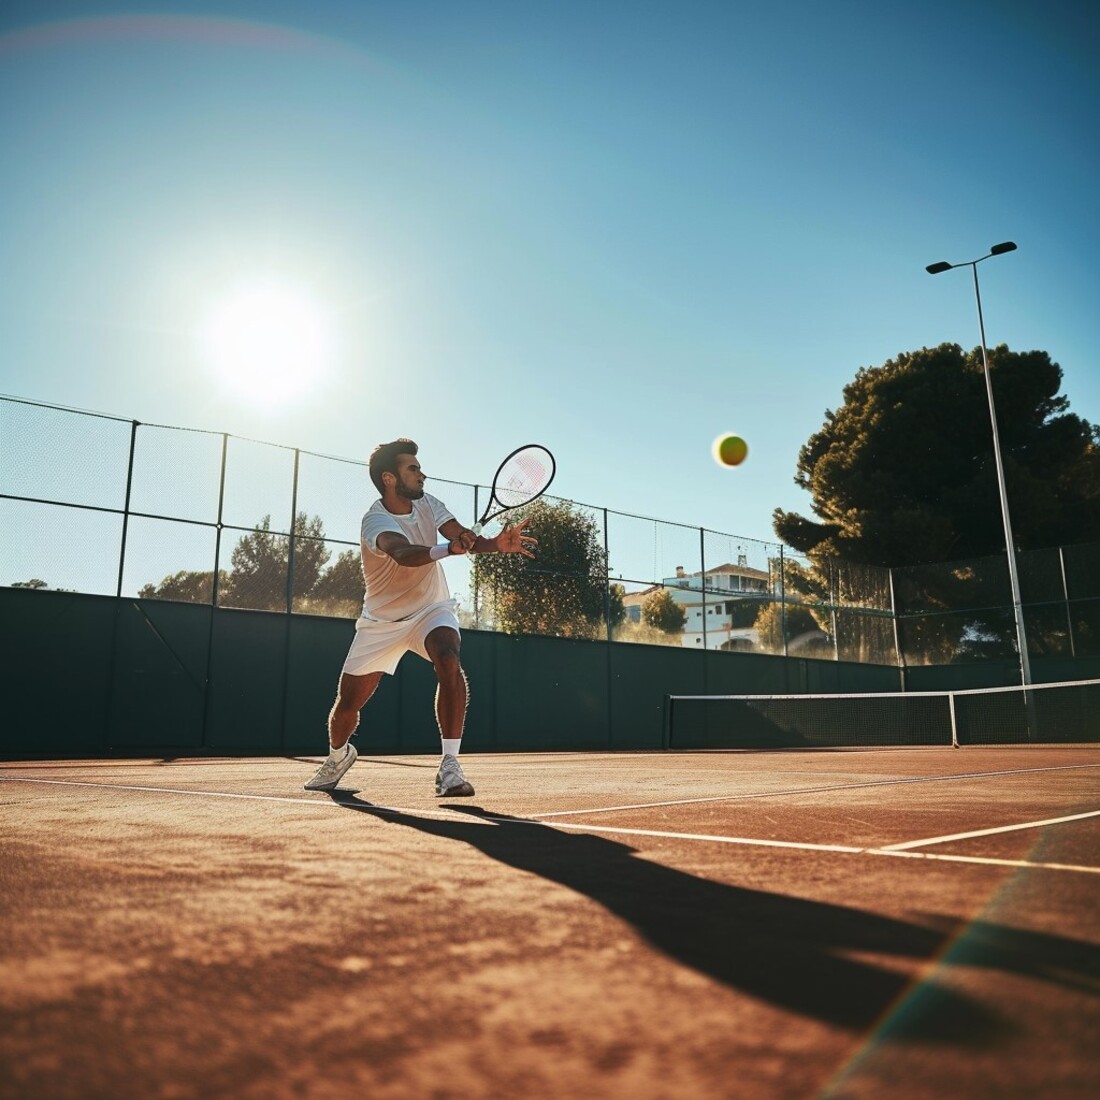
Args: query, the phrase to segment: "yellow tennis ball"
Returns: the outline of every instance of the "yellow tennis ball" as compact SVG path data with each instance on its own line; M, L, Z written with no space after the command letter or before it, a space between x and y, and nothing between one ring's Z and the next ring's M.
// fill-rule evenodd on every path
M738 466L744 461L748 453L748 446L744 439L734 434L723 434L716 438L713 444L713 452L716 462L723 466Z

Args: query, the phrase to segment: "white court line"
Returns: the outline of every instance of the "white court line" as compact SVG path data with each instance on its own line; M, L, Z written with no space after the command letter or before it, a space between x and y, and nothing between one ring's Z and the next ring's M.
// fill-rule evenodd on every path
M317 797L268 796L253 794L118 784L32 778L12 776L0 776L0 782L32 783L38 784L151 793L164 793L190 796L311 805L327 805ZM445 811L432 809L389 807L369 803L371 809L396 813L425 814L448 817ZM327 803L332 806L340 803Z
M564 830L711 842L750 847L768 847L792 850L933 860L970 864L1100 874L1100 867L919 852L886 848L864 848L846 845L832 845L713 835L556 822L551 827L529 818L499 817L488 814L465 820L507 825L525 825ZM307 805L345 809L349 803L317 798L261 795L238 793L16 777L0 775L0 782L8 782L208 797ZM364 804L364 808L384 813L438 817L454 820L453 813L445 809L388 807L374 804Z
M1100 764L1082 764L1074 765L968 773L871 781L856 783L785 789L769 791L622 805L585 809L546 812L527 815L531 820L562 816L572 816L684 805L691 805L817 793L889 786L995 777L1056 771L1100 768Z
M808 851L821 851L848 854L928 859L973 864L1100 874L1100 867L1047 863L1032 861L950 855L837 845L829 845L710 835L598 826L555 822L553 829L571 829L590 832L647 836L660 838L694 840L758 847L774 847Z
M898 852L913 848L942 843L1053 825L1100 816L1100 810L1096 810L1057 818L1035 821L968 832L946 835L885 846L882 851Z

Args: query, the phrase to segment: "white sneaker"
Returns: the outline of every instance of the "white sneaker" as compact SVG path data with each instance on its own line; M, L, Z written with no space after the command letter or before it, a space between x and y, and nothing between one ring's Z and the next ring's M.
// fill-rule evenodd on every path
M346 751L343 757L334 760L330 757L324 762L313 777L304 784L304 790L331 790L335 788L341 779L355 762L358 755L357 751L349 741L346 746Z
M437 796L454 797L464 797L473 796L475 792L471 784L467 781L457 758L451 755L444 755L435 779L435 788Z

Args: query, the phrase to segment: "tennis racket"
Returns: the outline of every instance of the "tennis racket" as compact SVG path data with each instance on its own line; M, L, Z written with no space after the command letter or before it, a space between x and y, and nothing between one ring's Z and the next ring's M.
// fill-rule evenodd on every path
M489 501L480 519L472 528L474 534L479 536L485 524L503 513L531 502L543 494L552 481L556 471L555 459L548 449L540 445L529 444L517 448L504 459L494 477Z

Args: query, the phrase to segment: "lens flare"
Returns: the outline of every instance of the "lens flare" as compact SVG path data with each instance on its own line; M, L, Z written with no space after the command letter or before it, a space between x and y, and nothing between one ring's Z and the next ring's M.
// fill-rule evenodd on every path
M324 313L299 291L285 286L260 284L235 293L222 300L209 316L203 334L205 356L222 385L254 403L270 405L283 403L311 389L327 373L330 339Z

